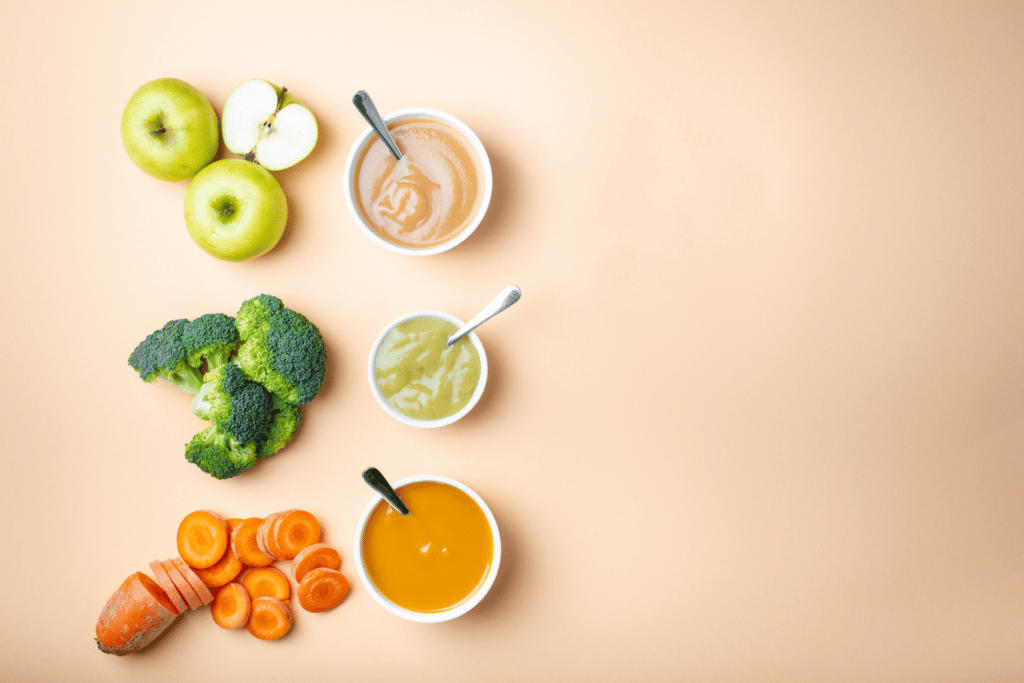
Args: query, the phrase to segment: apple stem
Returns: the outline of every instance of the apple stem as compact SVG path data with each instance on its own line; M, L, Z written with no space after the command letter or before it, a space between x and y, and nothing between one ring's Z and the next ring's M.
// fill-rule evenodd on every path
M287 93L287 87L282 86L279 96L277 111L280 111L283 105L283 101L286 93Z
M152 135L157 135L162 134L166 132L166 127L162 126L156 130L150 131L151 136Z

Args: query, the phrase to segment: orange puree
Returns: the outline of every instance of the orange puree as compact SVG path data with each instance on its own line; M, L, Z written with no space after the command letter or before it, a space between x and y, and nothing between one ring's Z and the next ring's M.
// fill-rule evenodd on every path
M446 483L425 481L408 484L399 488L398 493L412 514L403 516L382 500L370 514L364 533L361 551L368 575L379 591L396 605L416 612L439 612L455 607L473 594L485 582L493 557L493 539L488 521L483 511L468 494Z
M398 162L376 135L364 149L354 168L354 184L357 207L367 223L384 239L399 246L413 248L428 248L453 238L473 221L482 203L482 166L478 156L467 139L452 127L433 119L415 118L392 123L388 127L404 158Z

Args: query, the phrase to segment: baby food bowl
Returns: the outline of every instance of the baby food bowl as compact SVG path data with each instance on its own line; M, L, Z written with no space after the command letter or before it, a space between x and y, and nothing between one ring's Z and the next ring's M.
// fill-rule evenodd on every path
M388 505L378 494L368 505L361 516L355 536L354 553L357 572L363 585L377 603L393 614L413 622L428 623L437 623L452 620L466 613L481 602L494 583L499 567L501 555L501 544L499 531L494 517L488 506L476 492L466 485L453 479L441 476L424 475L411 477L393 483L393 488L399 492L403 486L419 482L435 482L451 485L469 496L481 510L486 518L491 533L493 553L487 575L469 596L453 607L442 611L428 612L418 612L399 606L386 597L376 586L370 577L363 555L364 538L370 516L379 504Z
M423 256L441 253L453 248L468 238L475 230L484 217L491 198L493 181L492 170L486 150L480 140L468 126L453 116L437 110L426 108L408 108L395 111L381 117L387 125L407 119L429 119L444 123L459 133L469 142L479 159L483 176L480 180L481 194L481 203L472 221L458 233L449 239L438 244L422 248L402 246L383 238L366 220L359 208L357 198L358 191L354 184L356 167L365 148L378 139L375 133L369 125L356 140L347 158L344 175L344 188L346 203L353 218L361 231L378 244L394 252L410 255Z
M476 405L484 390L488 374L488 365L483 346L475 332L468 333L465 338L473 344L478 353L481 367L478 382L469 401L457 412L449 416L431 420L416 419L405 415L388 402L377 383L376 370L376 358L381 347L389 332L401 323L414 319L427 317L438 318L454 324L459 329L466 323L451 315L443 312L430 310L423 310L410 313L397 318L384 328L375 341L370 352L368 364L368 377L371 390L378 403L387 413L400 422L407 425L420 428L435 428L452 424L467 414Z

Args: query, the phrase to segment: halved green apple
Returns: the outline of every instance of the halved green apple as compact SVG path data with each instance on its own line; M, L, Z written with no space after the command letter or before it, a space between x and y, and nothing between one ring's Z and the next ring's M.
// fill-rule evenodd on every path
M304 159L314 149L318 135L317 122L310 109L293 97L287 88L279 87L262 79L250 79L238 85L228 97L221 115L221 126L226 147L232 152L273 171L285 169Z

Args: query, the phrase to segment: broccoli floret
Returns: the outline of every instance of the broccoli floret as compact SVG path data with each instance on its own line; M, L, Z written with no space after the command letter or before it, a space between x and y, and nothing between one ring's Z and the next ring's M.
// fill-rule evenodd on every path
M301 421L301 410L299 406L290 404L277 394L273 394L273 401L270 413L270 417L256 441L258 459L264 459L270 457L286 446L294 437Z
M202 368L205 359L207 372L227 363L238 346L240 337L233 317L221 313L214 313L201 316L187 323L182 334L182 340L188 352L188 363L195 368Z
M297 405L308 403L316 396L325 378L326 364L326 349L319 329L301 314L288 308L276 297L263 294L243 303L236 316L236 324L243 342L236 360L246 375L289 403Z
M255 441L263 431L271 415L272 399L267 390L261 385L246 378L237 364L227 363L207 372L204 383L192 402L192 410L198 417L212 421L214 425L238 443L247 443Z
M185 455L186 460L196 465L203 471L218 479L226 479L237 475L251 468L256 462L256 447L254 443L240 444L215 426L211 426L195 435L186 446Z
M188 361L188 348L183 340L182 336L189 323L186 319L171 320L160 329L150 334L134 349L128 360L131 367L136 370L144 381L154 383L161 378L172 383L191 395L196 395L203 383L202 373Z

